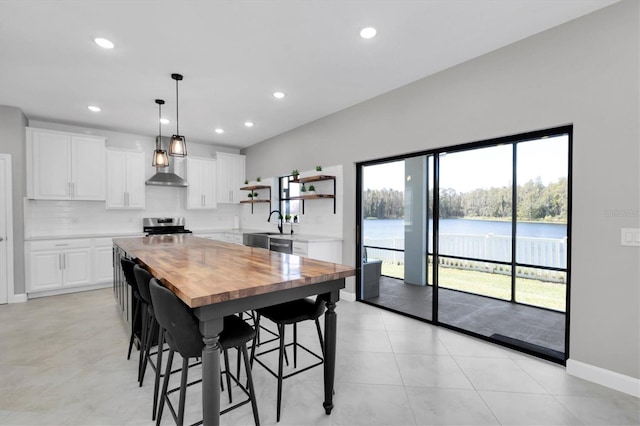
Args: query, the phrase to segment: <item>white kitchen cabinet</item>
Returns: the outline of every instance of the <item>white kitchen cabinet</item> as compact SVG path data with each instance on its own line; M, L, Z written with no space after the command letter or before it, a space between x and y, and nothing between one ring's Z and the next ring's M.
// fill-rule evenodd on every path
M107 149L107 186L106 209L145 209L145 173L144 152L120 150L118 149Z
M92 283L111 283L113 280L113 242L112 238L100 238L94 240L92 254L93 259L92 266Z
M342 263L342 243L340 240L322 241L299 241L293 240L293 254L318 260L335 263Z
M60 200L105 200L105 146L106 138L102 137L32 128L27 128L27 197L33 199Z
M187 209L216 209L216 160L211 159L188 157L186 162L187 172L187 180L189 184L187 188Z
M229 203L238 204L242 199L242 192L239 188L244 185L245 175L245 156L241 155L218 152L216 154L217 163L216 166L216 197L218 203Z
M80 239L78 240L57 240L33 242L28 243L26 248L28 253L26 273L27 283L27 293L61 289L67 287L86 285L91 284L91 245L90 240Z

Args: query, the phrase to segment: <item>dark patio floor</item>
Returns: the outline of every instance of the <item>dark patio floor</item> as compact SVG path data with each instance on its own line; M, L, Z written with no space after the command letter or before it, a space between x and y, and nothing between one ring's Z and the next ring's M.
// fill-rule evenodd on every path
M565 314L563 313L457 291L439 288L439 322L472 332L497 341L514 345L563 361L565 348ZM421 286L405 284L402 280L383 276L380 280L380 296L365 299L366 302L423 319L432 320L432 307L433 295L431 286Z

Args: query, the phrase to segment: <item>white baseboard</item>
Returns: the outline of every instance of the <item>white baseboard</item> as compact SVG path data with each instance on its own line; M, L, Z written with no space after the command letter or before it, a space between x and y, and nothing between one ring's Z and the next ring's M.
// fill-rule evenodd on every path
M618 373L578 361L570 359L566 363L566 372L571 375L623 392L636 397L640 399L640 379Z
M340 300L351 302L355 302L356 301L356 297L355 293L352 293L347 291L343 289L341 289L340 292Z
M85 291L88 291L112 287L114 283L102 283L98 284L92 284L84 286L71 287L67 287L59 289L47 291L30 293L28 294L28 298L31 299L73 293Z
M21 294L16 294L10 295L8 299L8 303L23 303L27 301L27 294L25 293Z

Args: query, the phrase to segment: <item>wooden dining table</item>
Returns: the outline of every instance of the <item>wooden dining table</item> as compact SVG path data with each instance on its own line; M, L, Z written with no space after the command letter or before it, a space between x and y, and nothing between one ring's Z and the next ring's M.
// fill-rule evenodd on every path
M315 295L322 298L326 303L325 322L324 397L323 406L326 414L330 414L333 407L333 392L335 376L337 315L335 310L340 290L345 287L345 278L355 275L355 267L321 261L288 254L197 237L187 234L175 234L113 239L114 246L146 268L192 310L199 321L200 331L203 337L202 361L203 369L203 425L218 425L220 412L220 389L219 385L220 367L218 339L223 327L223 317L233 314Z

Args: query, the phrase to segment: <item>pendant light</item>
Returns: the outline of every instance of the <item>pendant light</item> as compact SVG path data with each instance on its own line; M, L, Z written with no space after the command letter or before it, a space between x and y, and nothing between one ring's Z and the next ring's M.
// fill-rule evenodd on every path
M172 74L170 77L176 81L176 133L172 136L169 148L169 156L183 157L187 156L186 139L185 137L179 134L178 115L178 82L182 80L183 76L179 74Z
M158 168L165 167L169 166L169 162L168 157L166 151L161 149L162 144L161 129L161 124L160 120L162 116L161 115L161 106L165 103L164 100L156 99L154 103L158 104L159 114L159 130L158 135L156 138L156 148L153 153L153 157L152 166Z

